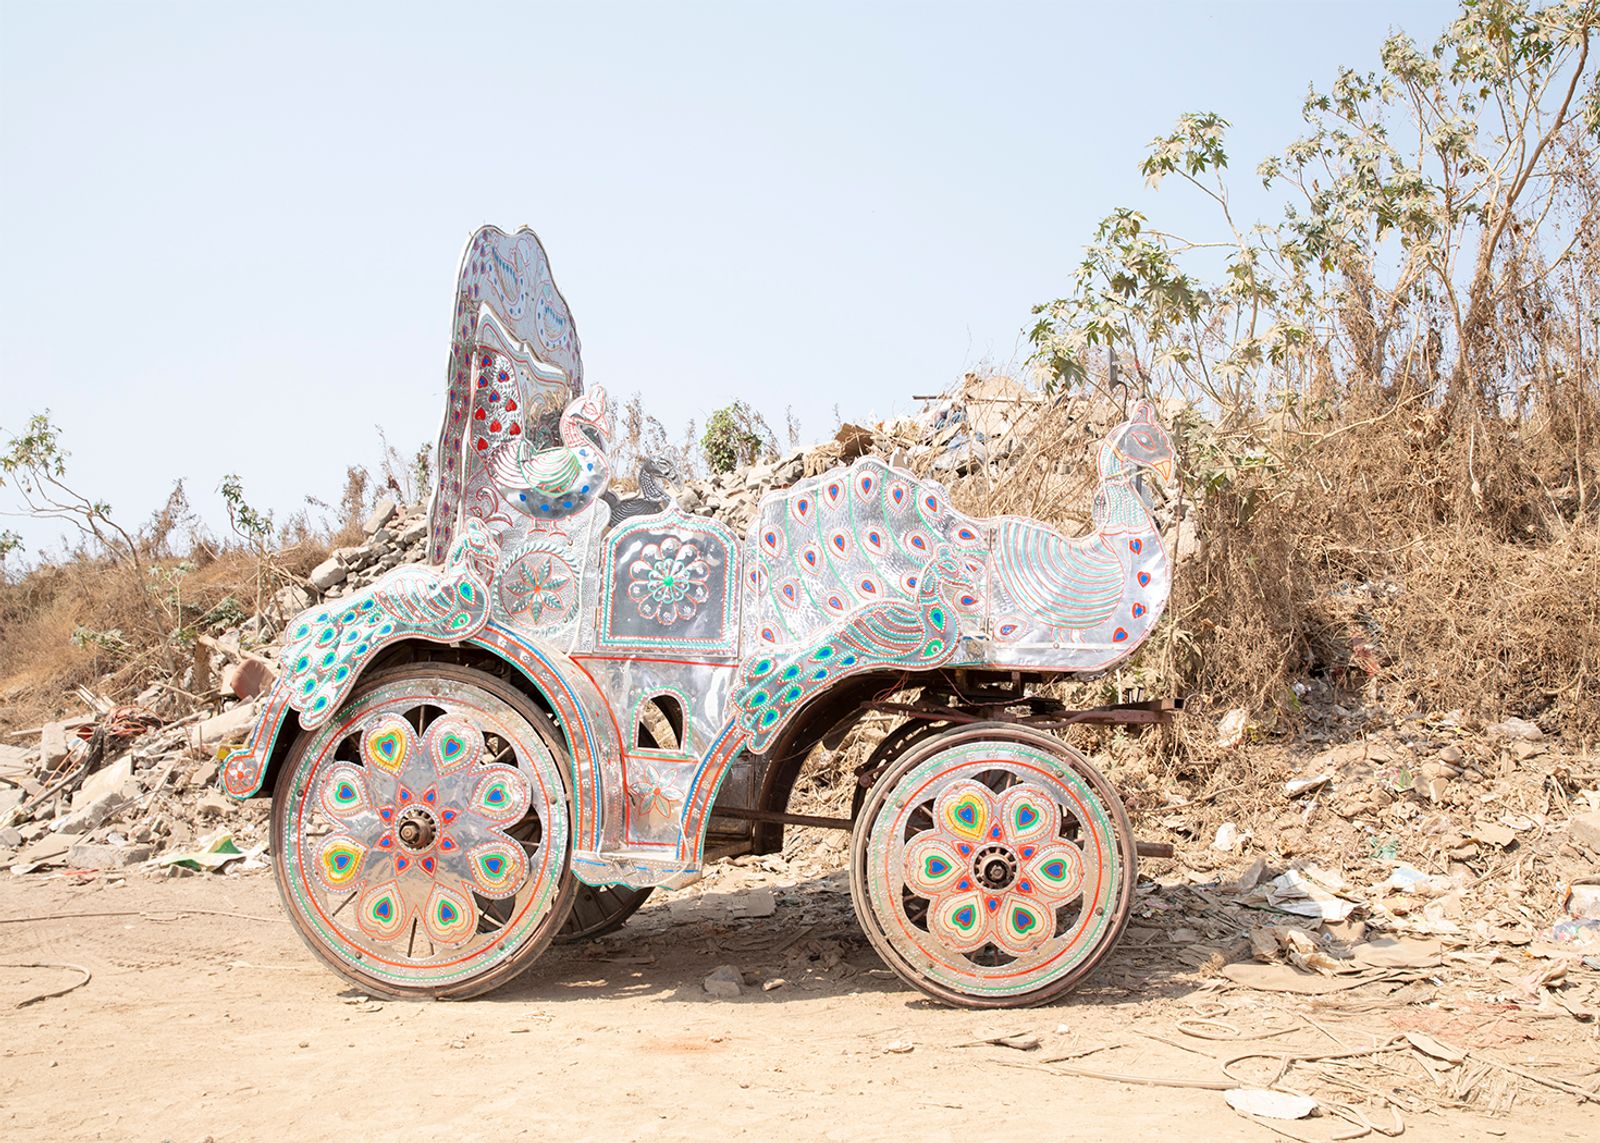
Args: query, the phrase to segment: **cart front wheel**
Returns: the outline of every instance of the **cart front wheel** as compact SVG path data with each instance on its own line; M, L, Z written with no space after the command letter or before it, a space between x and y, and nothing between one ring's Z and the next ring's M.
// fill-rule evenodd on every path
M296 740L275 788L272 825L278 886L293 922L312 951L356 985L374 993L403 998L459 998L487 991L514 977L546 948L568 917L576 883L570 871L570 803L565 746L549 719L522 694L495 677L457 665L423 662L372 674L330 721Z
M1037 1005L1056 999L1081 982L1113 948L1130 914L1136 871L1135 841L1124 809L1114 789L1081 754L1049 735L1005 724L982 724L947 732L917 745L877 781L855 823L852 850L852 895L859 920L876 950L903 980L938 999L963 1006L993 1008Z

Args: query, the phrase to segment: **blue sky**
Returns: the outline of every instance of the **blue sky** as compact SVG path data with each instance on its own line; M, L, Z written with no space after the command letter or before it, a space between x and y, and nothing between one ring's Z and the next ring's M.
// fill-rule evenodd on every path
M1451 3L862 4L95 4L0 1L0 431L47 407L64 430L75 482L133 524L153 510L180 476L207 520L221 520L220 477L239 472L251 501L285 514L307 494L336 499L346 464L376 460L378 424L404 449L433 438L441 411L453 279L464 238L483 221L538 229L578 322L588 379L622 397L636 390L671 429L740 396L760 407L779 431L791 405L812 438L831 429L834 405L850 420L901 412L975 365L1021 362L1030 306L1062 292L1097 221L1117 205L1139 205L1171 229L1199 231L1212 217L1175 185L1151 196L1136 169L1147 142L1185 111L1214 110L1229 119L1239 205L1251 216L1255 161L1294 138L1306 84L1325 86L1339 64L1370 68L1390 27L1430 41L1452 16ZM56 528L8 521L37 546Z

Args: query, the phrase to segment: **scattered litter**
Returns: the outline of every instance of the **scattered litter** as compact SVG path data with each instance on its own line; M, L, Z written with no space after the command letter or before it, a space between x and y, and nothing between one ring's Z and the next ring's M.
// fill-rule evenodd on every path
M1285 797L1294 798L1318 790L1329 784L1333 779L1333 775L1329 773L1322 773L1314 776L1293 779L1285 783L1284 789Z
M231 830L221 828L198 840L193 849L166 855L157 861L157 866L182 868L197 871L219 872L232 862L258 858L267 849L264 842L248 851L242 850L236 845Z
M1562 906L1569 916L1582 919L1600 919L1600 877L1591 877L1571 882L1567 888Z
M1319 1105L1316 1100L1306 1096L1264 1089L1234 1088L1223 1092L1227 1104L1236 1111L1249 1115L1282 1120L1294 1120L1308 1117L1316 1111Z
M1217 745L1224 749L1232 749L1242 744L1246 737L1249 726L1249 712L1245 708L1235 707L1226 712L1218 722L1217 733Z
M1239 846L1241 838L1240 832L1234 822L1226 822L1218 827L1212 845L1213 849L1223 852L1230 852Z
M1452 1064L1460 1064L1466 1060L1467 1054L1463 1051L1422 1032L1409 1031L1404 1034L1407 1041L1419 1051L1435 1059Z
M22 963L9 962L0 964L0 968L27 969L55 969L74 972L81 974L80 979L64 987L33 996L15 1004L14 1007L20 1009L46 1000L64 995L89 983L92 978L92 972L87 968L76 964L49 962L28 962Z
M890 1054L904 1054L912 1052L915 1047L914 1043L910 1041L895 1040L890 1042L884 1046L883 1052Z
M1338 895L1344 890L1344 879L1338 875L1310 866L1300 869L1291 869L1266 885L1264 896L1267 903L1282 912L1329 921L1343 921L1356 908L1355 902Z

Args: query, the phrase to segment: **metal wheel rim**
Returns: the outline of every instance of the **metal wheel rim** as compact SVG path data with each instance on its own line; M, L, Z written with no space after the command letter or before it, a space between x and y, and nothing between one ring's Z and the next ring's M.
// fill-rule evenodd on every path
M593 886L579 884L570 915L556 939L561 944L596 938L620 928L645 902L653 891L649 887L638 889L619 885Z
M900 974L920 987L931 984L962 999L1003 1004L1048 999L1088 973L1115 942L1125 921L1134 860L1121 809L1091 781L1092 767L1056 739L1010 728L975 728L946 735L923 746L885 778L891 783L872 801L872 816L858 860L866 908L862 919L875 943ZM974 782L991 791L990 809L997 812L1010 789L1027 789L1053 802L1060 817L1048 841L1074 847L1081 872L1078 892L1024 903L1045 906L1050 933L1030 947L992 938L970 949L949 943L931 919L947 894L931 895L908 874L910 860L927 855L929 838L951 840L947 830L933 820L940 799ZM1010 906L1023 868L1038 868L1037 854L1025 859L1002 829L1002 837L966 838L973 852L952 856L978 862L986 843L1011 850L1012 878L999 893L971 876L985 920ZM997 911L986 908L990 897L1000 898Z
M568 899L560 891L569 873L570 824L565 780L551 746L515 707L483 686L443 676L421 675L379 684L358 695L296 752L294 773L276 838L282 866L280 885L302 933L320 955L339 968L401 994L467 990L486 975L512 973L524 954L538 951ZM443 775L434 770L439 796L430 808L434 846L396 845L403 817L393 791L413 774L426 772L419 757L435 725L464 723L482 732L483 751ZM526 811L514 819L486 825L489 819L461 812L447 824L443 820L466 790L476 791L500 770L513 770L527 790ZM397 717L412 726L405 769L391 776L362 755L362 740L377 727L395 731ZM358 770L366 781L367 810L341 819L327 809L333 786ZM401 887L391 906L406 913L392 935L376 933L370 891L389 883ZM524 873L512 883L496 884L481 871L472 876L467 861L493 865L483 850L500 845L513 869L521 852ZM339 837L353 837L365 850L348 884L329 884L340 873L328 851ZM442 928L448 909L426 919L417 909L435 906L434 885L471 903L445 901L463 915L459 934ZM455 852L447 857L441 841L455 841ZM435 857L432 869L422 868L425 853ZM392 822L379 816L385 807L395 810ZM416 788L413 806L426 792Z

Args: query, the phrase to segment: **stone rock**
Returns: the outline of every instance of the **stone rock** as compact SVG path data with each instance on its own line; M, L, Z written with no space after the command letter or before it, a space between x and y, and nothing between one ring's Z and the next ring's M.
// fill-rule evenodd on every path
M358 571L372 564L378 557L377 551L371 546L365 545L335 549L331 556L338 560L348 571Z
M23 838L20 830L13 827L8 826L0 829L0 847L15 849L22 844Z
M311 596L302 588L297 585L288 585L274 594L274 601L284 615L294 615L309 608L312 603Z
M729 965L722 965L704 978L703 985L705 992L714 997L724 999L740 997L743 991L743 976L736 967Z
M788 487L802 478L805 472L805 455L803 450L794 450L779 461L772 474L772 484L776 487Z
M109 789L91 800L74 799L72 813L52 823L52 830L69 834L81 834L97 828L116 812L131 801L131 795L136 795L138 790L137 783L129 782L127 787Z
M308 578L312 585L322 592L346 580L348 573L346 566L335 557L331 557L313 569Z
M384 496L376 504L363 523L363 530L369 536L381 529L395 516L398 510L398 504L392 496Z
M64 861L67 853L79 840L79 836L74 834L58 833L40 839L25 847L17 856L17 864L22 865L49 864L59 864Z
M1519 718L1511 717L1487 727L1490 734L1500 737L1531 742L1541 740L1545 734L1536 724Z
M234 803L229 800L219 789L212 787L207 789L195 804L195 814L202 819L222 816L234 807Z
M68 755L70 742L69 730L74 724L63 722L49 723L42 728L39 747L40 766L42 770L48 771L55 770Z
M258 712L254 703L242 703L235 707L198 723L190 731L190 742L196 746L209 747L225 742L243 742Z
M421 541L428 535L429 529L428 519L419 516L411 519L398 526L396 541L403 546L409 545Z
M1591 812L1574 816L1570 821L1567 828L1568 839L1573 843L1600 853L1600 812Z
M732 916L757 918L771 916L775 912L776 904L773 892L770 888L758 887L746 891L731 901L730 910Z
M66 862L69 867L83 869L116 869L143 862L149 858L152 851L149 845L124 845L80 843L71 847L66 854Z
M90 805L111 795L120 795L123 802L138 796L139 787L132 774L133 758L129 755L125 755L114 762L86 778L71 800L74 810Z
M224 669L221 678L221 688L241 699L251 699L270 689L277 677L276 668L267 660L259 656L247 654L241 661Z

